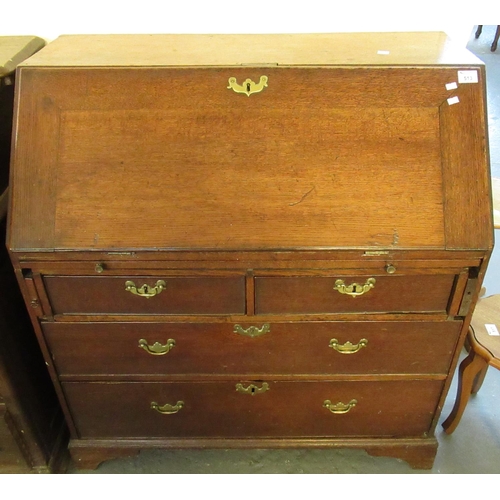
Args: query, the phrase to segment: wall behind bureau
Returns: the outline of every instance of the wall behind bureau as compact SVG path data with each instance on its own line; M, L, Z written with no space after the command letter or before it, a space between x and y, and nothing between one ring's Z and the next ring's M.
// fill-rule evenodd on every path
M121 33L268 33L321 32L406 31L443 31L456 40L466 44L474 23L484 22L489 9L480 1L468 3L467 9L455 8L456 4L431 0L422 0L415 3L392 0L362 0L354 2L331 0L312 0L292 2L288 0L252 0L244 2L225 0L185 0L181 2L168 0L143 0L139 2L127 0L43 0L25 0L4 2L0 9L0 35L37 35L49 41L62 34Z

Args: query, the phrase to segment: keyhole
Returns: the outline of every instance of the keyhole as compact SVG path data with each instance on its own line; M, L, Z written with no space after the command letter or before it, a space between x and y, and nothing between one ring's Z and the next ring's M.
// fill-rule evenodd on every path
M251 87L250 83L247 83L247 92L250 92L250 87Z
M257 388L253 387L251 389L252 394L255 393L256 389Z

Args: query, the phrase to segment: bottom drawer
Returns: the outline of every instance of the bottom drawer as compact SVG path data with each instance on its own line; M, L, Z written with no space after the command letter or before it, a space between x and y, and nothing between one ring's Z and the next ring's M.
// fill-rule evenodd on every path
M67 382L63 386L80 438L223 437L404 436L419 436L428 431L443 387L442 381L368 381L331 382L283 381L254 382L241 380L232 382L155 382L143 383L135 382L99 383Z

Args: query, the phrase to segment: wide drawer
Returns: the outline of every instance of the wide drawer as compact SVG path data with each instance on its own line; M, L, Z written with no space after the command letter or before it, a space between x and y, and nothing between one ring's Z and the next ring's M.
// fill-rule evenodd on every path
M210 277L186 277L144 276L122 277L85 277L63 276L45 276L44 281L48 297L54 314L236 314L245 312L245 278L240 276Z
M435 275L397 275L371 276L363 275L316 277L299 276L295 277L255 277L255 305L257 314L274 313L329 313L398 312L446 312L455 280L455 274L437 274ZM353 293L358 295L348 295Z
M442 382L438 381L304 382L285 382L236 380L232 382L181 383L65 383L63 386L75 424L81 438L137 438L183 436L195 437L296 436L419 436L428 431L442 390Z
M459 321L437 322L313 322L256 324L210 323L43 323L42 327L57 370L60 376L187 374L276 374L299 373L313 374L344 373L379 374L384 373L447 374L461 325Z

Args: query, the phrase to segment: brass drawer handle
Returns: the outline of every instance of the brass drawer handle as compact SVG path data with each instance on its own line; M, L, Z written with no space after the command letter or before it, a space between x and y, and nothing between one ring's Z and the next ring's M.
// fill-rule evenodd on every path
M261 387L259 387L253 384L251 384L246 387L245 387L240 383L236 384L236 391L241 393L253 395L263 393L269 390L269 384L265 382L263 382Z
M165 281L159 279L154 287L148 286L150 285L145 284L137 288L133 281L126 281L125 286L125 290L131 293L142 297L149 298L159 294L165 289L166 285Z
M376 282L375 278L368 278L365 284L361 285L357 283L353 283L350 285L345 285L344 280L336 280L334 288L336 290L340 293L349 295L355 298L356 297L364 294L374 288Z
M353 344L349 341L345 342L342 346L337 339L331 339L329 346L338 352L342 354L353 354L358 352L361 348L366 347L368 343L367 339L361 339L357 344Z
M385 267L386 272L389 274L394 274L396 271L396 267L392 264L387 264Z
M261 92L266 86L267 88L268 77L263 75L258 83L253 82L251 79L246 79L242 85L238 85L236 77L230 77L228 81L229 84L227 88L232 90L237 93L243 93L249 97L251 94Z
M148 344L147 340L143 339L139 339L138 347L142 348L147 352L152 355L163 355L169 352L176 344L174 339L168 339L166 344L162 344L156 341L152 346Z
M345 404L346 403L339 402L333 405L330 400L325 400L323 403L323 407L327 408L331 413L338 414L344 414L349 412L357 403L357 399L352 399L349 403Z
M250 337L256 337L264 334L270 332L270 325L266 323L260 328L255 326L251 326L246 329L242 328L239 324L235 324L233 332L242 335Z
M151 402L151 406L150 404L151 409L155 410L162 414L174 414L181 410L184 406L184 402L183 401L179 401L174 405L166 404L162 406L160 406L155 402Z

